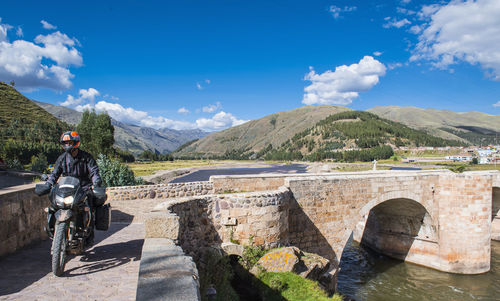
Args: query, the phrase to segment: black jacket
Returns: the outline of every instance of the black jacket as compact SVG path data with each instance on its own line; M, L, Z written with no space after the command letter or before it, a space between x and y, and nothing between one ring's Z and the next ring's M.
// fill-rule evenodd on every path
M78 148L78 153L75 158L69 153L66 152L60 155L57 160L54 168L47 181L47 183L54 185L60 176L72 176L80 179L82 188L87 189L93 184L95 186L100 186L102 181L100 177L98 167L96 162L90 154Z

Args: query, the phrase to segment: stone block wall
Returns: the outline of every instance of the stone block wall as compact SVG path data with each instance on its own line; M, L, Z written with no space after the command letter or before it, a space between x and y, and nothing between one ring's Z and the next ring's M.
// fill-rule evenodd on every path
M47 196L39 197L34 194L34 184L29 184L0 190L0 256L4 256L32 243L46 239L47 235L43 228L46 224L46 214L44 210L49 204Z
M461 174L441 175L436 190L436 195L439 200L439 233L440 265L443 270L456 273L478 273L490 271L490 254L492 203L492 178L484 176L479 172L468 172Z
M206 181L200 182L176 183L150 185L130 186L116 187L112 187L105 189L108 196L108 201L134 200L139 199L171 198L175 198L193 196L210 194L213 190L213 183Z
M151 212L146 221L146 237L150 238L159 237L165 237L177 241L188 254L197 260L198 256L197 251L207 247L236 240L246 246L252 236L254 244L270 248L286 244L288 240L288 211L291 195L287 188L283 187L278 190L262 192L214 195L209 195L197 197L176 199L160 204Z
M275 190L282 186L283 186L286 175L280 174L268 174L264 175L253 175L231 176L211 176L209 181L213 183L214 193L243 192L245 192Z

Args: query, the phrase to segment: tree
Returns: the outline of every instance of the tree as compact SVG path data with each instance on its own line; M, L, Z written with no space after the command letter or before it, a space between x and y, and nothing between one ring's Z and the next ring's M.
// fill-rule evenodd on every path
M13 88L15 86L15 82L13 79L10 83L10 84Z
M77 131L81 138L81 148L96 157L100 154L111 155L115 152L113 150L114 138L114 128L111 123L111 118L106 112L97 114L94 109L91 112L87 110L83 113L81 122L77 127Z
M108 187L138 185L144 184L144 181L140 178L135 178L134 174L130 168L127 165L123 164L116 160L110 159L106 156L100 153L96 161L99 168L100 175L106 187Z

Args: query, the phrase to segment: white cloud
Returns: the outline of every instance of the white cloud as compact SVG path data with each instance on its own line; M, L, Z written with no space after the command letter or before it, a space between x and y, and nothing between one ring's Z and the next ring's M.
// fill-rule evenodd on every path
M118 99L120 98L107 94L106 94L102 97L106 98L116 101L120 100Z
M104 101L100 101L94 104L95 98L99 96L99 92L92 88L79 90L79 98L68 95L67 99L62 105L74 107L74 109L81 112L87 110L94 110L97 112L106 112L114 119L121 122L159 129L162 128L167 128L179 130L190 129L199 129L207 131L215 131L242 124L247 121L238 119L230 113L222 112L217 113L211 118L201 118L193 122L182 121L169 119L161 116L155 117L151 116L148 112L138 110L128 107L123 107L121 104ZM185 112L190 113L186 108L181 108L177 111L180 113Z
M500 107L500 101L496 102L498 103L493 104L494 107Z
M179 108L177 112L180 114L189 114L190 112L189 110L184 107L180 107L182 108Z
M213 116L211 119L203 118L196 120L197 127L206 131L216 131L235 126L242 124L249 120L240 120L238 119L230 113L222 111Z
M41 23L44 29L51 30L57 29L57 27L51 24L44 20L41 20Z
M346 6L343 8L338 7L334 5L331 5L328 10L332 15L335 19L339 18L341 13L344 12L351 12L356 10L358 8L355 6Z
M418 34L422 32L423 28L423 26L421 25L415 25L410 27L409 31L414 34Z
M413 10L408 9L400 7L397 7L396 9L398 13L409 15L413 15L417 14L417 12Z
M494 0L460 1L455 0L445 5L424 6L418 15L427 22L419 36L419 41L409 61L428 60L437 68L446 69L451 65L464 61L473 65L479 64L493 80L500 81L500 1Z
M206 78L205 83L210 84L211 82L208 78L207 80Z
M62 103L59 104L66 107L72 107L76 105L78 105L84 102L90 102L90 106L92 106L95 102L95 98L101 94L94 88L90 88L86 90L84 89L80 89L79 92L80 97L76 98L71 95L68 95L66 101Z
M19 37L23 37L24 35L23 31L21 27L18 27L16 31L16 35Z
M60 32L55 32L48 35L38 35L33 42L22 40L16 40L9 43L6 32L14 27L6 24L0 24L0 80L7 81L15 80L17 87L26 90L30 90L41 87L49 88L57 90L69 89L72 85L71 79L75 76L69 70L69 66L80 66L84 63L81 54L75 47L77 41Z
M403 64L399 62L395 62L397 63L389 63L387 66L387 67L389 70L393 70L397 68L399 68L403 66Z
M203 88L200 83L198 83L197 81L196 86L198 90L202 90Z
M398 19L392 18L392 19L388 17L384 18L384 20L389 21L383 25L384 28L389 28L394 27L399 28L412 23L407 19L405 18L401 20L396 20Z
M383 54L383 52L378 51L376 51L374 52L373 53L374 56L379 56Z
M318 75L311 67L311 71L305 76L305 80L313 82L304 89L305 93L302 102L307 105L321 104L322 105L326 104L347 105L359 96L359 92L368 91L379 82L379 77L385 75L386 67L371 56L366 56L357 63L349 66L344 65L336 67L334 73L330 70Z
M202 109L203 112L208 113L212 113L221 108L222 106L220 102L216 102L216 104L212 104L204 107Z
M412 1L410 0L401 0L401 3L404 4L408 4Z

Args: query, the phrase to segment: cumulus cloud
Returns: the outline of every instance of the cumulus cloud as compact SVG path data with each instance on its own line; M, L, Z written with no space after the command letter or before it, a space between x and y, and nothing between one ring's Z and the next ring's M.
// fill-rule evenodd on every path
M347 105L359 96L359 92L368 91L379 82L379 77L385 75L386 67L380 62L370 56L366 56L357 63L348 66L344 65L336 67L334 72L329 70L321 74L317 74L312 67L310 72L305 76L305 80L311 81L311 84L304 89L305 93L302 102L307 105L312 105L317 104L324 105L328 104Z
M60 103L60 105L67 107L73 107L80 104L84 102L89 102L91 107L95 102L95 98L100 95L99 91L93 88L90 88L86 90L84 89L80 89L79 92L79 97L75 97L71 95L68 95L65 102ZM83 111L83 108L79 110Z
M493 104L494 107L500 107L500 101L496 102L498 103Z
M103 100L95 102L100 93L93 87L88 89L80 89L78 97L68 95L66 101L60 104L67 107L71 107L78 111L82 112L86 110L94 110L99 113L106 112L114 119L120 122L159 129L162 128L168 128L177 130L194 129L200 129L206 131L215 131L242 124L247 120L240 120L230 113L220 112L209 118L201 118L193 122L182 121L169 119L162 116L153 117L147 112L128 107L125 107L118 103L113 103ZM190 113L185 107L178 109L178 113Z
M204 106L202 109L203 112L208 113L212 113L221 108L222 106L220 102L216 102L215 104L207 105L209 106Z
M23 31L21 27L18 27L16 31L16 35L19 37L23 37L24 35Z
M51 24L44 20L41 20L41 23L44 29L50 30L54 30L58 28L57 27Z
M41 87L50 88L56 90L61 90L71 88L72 84L71 80L74 76L69 69L70 66L81 66L83 62L81 54L76 48L77 40L66 35L58 31L47 35L38 35L32 43L22 39L9 42L7 32L14 27L6 24L0 24L0 80L7 81L14 80L19 88L29 90Z
M346 12L351 12L356 10L358 8L355 6L345 6L344 8L338 7L334 5L331 5L328 10L332 15L335 19L339 18L341 13Z
M180 114L189 114L190 112L189 110L184 107L180 107L182 108L179 108L177 112Z
M462 61L475 65L480 65L493 80L500 81L500 1L494 0L460 1L455 0L445 5L438 5L424 6L418 16L425 21L423 28L418 37L419 41L409 61L428 60L437 68L445 69Z
M394 18L387 17L383 19L388 22L382 25L385 28L389 28L394 27L399 28L412 23L407 19L405 18L401 20L398 20Z
M383 52L378 51L376 51L374 52L373 53L374 56L379 56L383 54Z
M208 131L216 131L235 126L242 124L249 120L240 120L238 119L230 113L222 111L213 116L213 117L209 119L205 118L201 118L195 121L198 128Z

